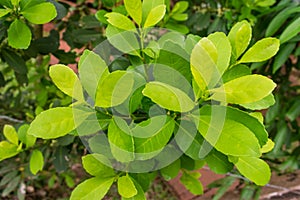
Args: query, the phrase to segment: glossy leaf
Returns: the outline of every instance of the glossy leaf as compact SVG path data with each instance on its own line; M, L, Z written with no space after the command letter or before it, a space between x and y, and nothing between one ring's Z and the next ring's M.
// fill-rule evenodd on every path
M80 58L80 60L78 66L80 80L83 86L93 100L95 100L96 96L96 93L99 82L103 81L103 80L109 73L108 68L105 62L100 56L93 52L88 50L85 50L83 54Z
M164 116L156 116L142 122L135 126L132 130L133 136L134 134L135 151L137 154L137 158L143 160L148 159L156 155L163 150L163 149L169 141L172 135L174 128L175 123L173 119L169 117Z
M228 103L239 104L243 104L256 102L264 98L270 94L275 89L276 85L272 80L264 76L260 75L248 75L237 78L225 83L221 87L210 90L213 94L211 98L218 101L225 101ZM224 99L224 95L227 97Z
M71 200L98 200L103 198L106 194L110 188L113 183L115 178L109 178L95 177L86 180L78 185L72 192L70 199Z
M268 139L268 142L261 148L261 152L263 153L267 153L273 150L273 149L275 145L275 143L270 139Z
M110 146L112 154L118 161L123 162L128 162L133 161L135 157L134 152L135 150L134 141L131 130L129 128L126 122L122 118L114 117L111 122L108 128L108 139Z
M52 80L57 87L63 92L69 96L74 98L75 99L80 101L84 101L82 86L79 79L78 78L74 71L69 67L65 65L59 64L50 67L49 74Z
M72 107L56 107L58 108L53 108L42 112L34 119L30 126L28 130L28 134L39 138L48 139L52 139L57 138L63 136L67 134L73 130L83 122L91 113L86 112L71 108Z
M230 119L225 119L224 124L219 124L221 120L216 120L210 116L205 116L200 116L198 128L199 131L206 140L214 147L219 151L225 155L242 156L260 156L260 146L258 140L255 136L247 127L242 124L237 122Z
M223 74L227 68L228 68L231 56L231 45L229 41L229 40L224 33L220 32L215 32L217 33L210 34L208 37L208 38L215 46L217 50L217 54L218 56L216 64L219 71L220 75L224 75Z
M298 34L299 34L300 30L300 18L297 19L287 26L280 36L279 39L281 44L282 44L288 41L294 37Z
M220 78L221 75L217 67L218 53L216 48L214 44L207 38L202 38L196 45L193 50L191 56L190 63L191 61L191 71L193 75L194 79L198 85L201 91L205 91L207 87L208 88L214 87Z
M200 181L198 180L201 175L199 172L192 172L184 171L180 179L180 181L192 194L197 195L203 194L203 187Z
M90 155L83 156L82 159L83 168L91 175L93 176L104 177L111 177L115 176L115 173L113 169L112 168L110 161L104 156L100 154L88 154Z
M31 40L32 36L31 32L29 28L25 23L18 19L15 19L11 25L10 26L7 33L8 33L8 43L11 47L19 49L26 49L29 47Z
M18 149L18 146L7 141L1 141L0 144L0 161L1 161L8 158L12 157L18 154L19 153L17 149Z
M136 28L133 22L127 17L119 13L116 12L106 13L105 17L107 17L107 21L112 25L120 29L130 31L136 32Z
M205 161L211 170L217 174L225 174L229 172L233 169L233 164L228 161L228 157L214 149L205 157Z
M44 24L48 22L49 22L55 18L57 14L55 6L52 3L48 2L43 2L45 3L36 4L36 5L24 8L21 12L26 19L30 22L34 24Z
M104 108L111 107L119 105L125 101L128 98L132 91L134 83L134 78L132 73L124 71L115 71L110 74L106 76L104 80L100 82L97 88L95 106L104 107Z
M156 7L152 9L151 9L147 17L143 26L145 28L151 27L155 25L160 21L161 21L165 14L166 10L166 6L164 5L160 5Z
M137 195L138 192L136 188L134 183L129 175L128 174L124 176L122 176L119 178L118 179L118 192L122 197L126 198L130 198L136 195Z
M275 100L273 94L269 94L269 95L258 101L250 103L243 104L239 104L245 108L253 110L261 110L266 109L275 104Z
M187 112L193 109L195 105L193 101L187 96L187 94L180 90L167 84L155 81L147 83L145 89L143 90L143 94L148 97L154 102L158 104L160 106L167 109L175 111L183 112Z
M165 0L143 0L142 9L143 17L142 15L143 19L143 21L144 23L149 14L152 9L158 6L163 5L164 5Z
M274 38L264 38L255 43L242 57L239 63L259 62L261 62L267 60L274 56L278 51L279 50L280 42L278 39Z
M238 58L247 48L251 40L252 34L252 30L250 24L246 21L243 21L239 22L233 26L228 35L228 38L230 42L232 47L232 51L236 58Z
M225 83L232 80L243 76L250 75L252 74L250 69L247 65L239 64L240 65L236 65L229 69L223 74L222 79L223 83Z
M18 145L18 135L14 127L10 125L5 125L3 129L3 133L6 139L13 144Z
M175 161L169 165L161 169L160 168L160 172L164 179L168 181L176 177L176 175L177 177L181 167L181 164L180 159L179 159Z
M141 0L124 0L124 4L127 11L133 20L139 25L141 24L142 20L142 4Z
M30 165L29 165L31 173L35 175L37 174L37 172L42 170L44 165L44 158L42 152L38 150L34 150L31 155L30 160Z
M134 196L130 198L126 198L122 197L122 200L146 200L145 194L143 188L141 186L135 179L131 178L131 180L132 180L137 191L137 194Z
M239 157L237 162L234 162L235 165L241 174L247 178L252 181L257 185L258 185L262 186L267 184L269 181L271 176L271 172L269 167L267 163L260 159L255 157Z

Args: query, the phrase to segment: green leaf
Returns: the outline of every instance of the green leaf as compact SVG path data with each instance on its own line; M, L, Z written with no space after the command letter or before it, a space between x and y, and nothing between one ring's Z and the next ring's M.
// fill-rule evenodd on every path
M233 164L228 161L228 157L214 149L212 150L211 150L209 154L205 157L205 161L211 170L217 174L225 174L229 172L233 169Z
M171 16L171 18L177 21L186 21L188 18L188 14L186 13L181 13L179 14L175 14Z
M225 118L226 119L218 119L218 116L212 115L213 116L202 115L200 114L198 129L202 136L214 147L219 151L225 155L242 156L260 156L260 147L259 142L255 135L248 128L242 124L233 120Z
M57 87L63 92L69 96L75 98L75 99L80 101L84 101L82 86L80 82L80 81L74 71L69 67L65 65L59 64L50 67L49 74L52 80Z
M157 6L150 10L149 14L148 14L144 24L143 27L145 28L150 27L155 25L160 21L162 20L165 14L166 10L166 6L164 5L161 5Z
M143 0L142 7L143 22L145 22L145 21L149 14L152 9L158 6L163 5L164 5L165 0Z
M17 176L18 176L18 172L17 170L13 170L13 171L8 172L4 175L3 175L1 179L0 186L4 186L8 184L8 182L9 182L14 178Z
M136 32L136 28L133 22L127 17L119 13L113 12L105 14L107 15L104 16L107 17L107 20L111 25L115 26L115 27L123 30Z
M276 0L260 0L256 2L257 7L258 6L265 7L272 6L275 2L276 4Z
M6 139L13 144L18 145L18 141L19 141L17 132L16 131L14 127L10 125L5 125L3 129L3 132Z
M186 11L188 9L189 3L188 1L181 1L177 2L174 6L172 10L172 13L182 13Z
M115 71L110 74L106 76L104 80L100 82L97 88L95 106L103 107L108 108L106 107L111 107L119 105L125 101L129 96L130 95L133 88L134 82L134 77L132 73L124 71Z
M10 14L10 10L8 9L0 9L0 18L1 18L8 14L9 12Z
M34 24L44 24L48 22L49 22L55 18L57 14L55 6L51 3L49 2L45 2L32 6L24 8L26 9L21 10L21 14L30 22Z
M141 25L142 19L142 4L141 0L124 0L124 4L127 11L131 18L139 25Z
M180 181L191 193L195 195L199 195L203 194L203 187L200 181L198 180L201 175L199 172L189 172L185 170L182 175L180 179Z
M29 46L31 41L32 35L30 30L28 26L23 22L21 20L15 19L8 29L8 42L11 47L19 49L27 49Z
M147 83L145 89L143 90L143 94L148 97L154 102L158 104L160 106L167 109L175 111L183 112L187 112L193 109L195 105L193 101L189 98L187 94L182 91L181 90L164 83L154 81L152 82Z
M69 107L56 107L58 108L53 108L42 112L34 119L30 126L28 130L28 134L37 137L45 139L52 139L60 137L66 135L80 125L91 113L79 110Z
M110 161L104 156L100 154L88 154L90 155L83 156L82 159L83 168L91 175L105 178L103 177L111 177L115 176L115 173L113 169L112 168Z
M191 56L191 71L195 80L199 87L201 91L205 91L207 87L208 88L211 88L215 86L219 79L220 79L221 75L217 67L218 53L216 48L214 44L207 38L202 38L196 45L193 50Z
M78 65L80 80L83 86L93 100L95 100L96 96L96 93L99 82L101 82L109 73L108 68L105 62L100 56L93 52L88 50L85 50L83 54L80 58L79 64Z
M271 94L274 89L276 85L272 80L264 76L260 75L247 75L232 80L222 85L221 87L210 90L213 94L211 99L224 102L236 104L243 104L256 102L262 99ZM226 98L223 97L226 96Z
M233 26L228 35L228 38L230 42L232 47L232 51L236 58L238 58L247 48L251 40L252 34L252 30L250 25L246 20L239 22Z
M130 198L136 195L137 195L138 192L136 188L134 183L131 178L127 173L126 176L122 176L119 178L118 179L118 192L122 197L126 198Z
M288 41L294 37L299 34L300 30L300 18L297 18L297 19L287 26L280 36L279 39L281 44L282 44Z
M231 45L229 40L223 32L215 32L217 33L210 34L208 37L208 39L216 46L218 58L216 64L219 71L220 75L224 75L223 74L227 68L228 68L231 56Z
M275 143L270 139L268 139L267 143L261 148L261 152L263 153L267 153L273 150L273 149L275 145Z
M243 76L250 75L252 74L250 69L247 65L241 64L237 64L239 65L236 65L229 69L223 74L222 79L223 83L225 83L232 80Z
M269 181L271 176L271 172L269 167L267 163L260 159L255 157L239 157L237 162L234 162L235 165L241 174L247 178L252 181L257 185L258 185L262 186L267 184Z
M275 34L288 18L294 13L300 12L300 7L296 6L297 7L292 6L283 10L274 17L268 26L266 30L265 36L268 37L269 37Z
M136 155L138 159L145 160L150 158L156 155L163 150L163 149L169 141L172 135L174 128L175 124L173 119L169 117L163 115L159 115L161 116L156 116L149 119L140 123L133 128L132 131L134 137L135 149Z
M23 143L27 145L26 146L27 149L33 146L34 146L34 145L36 141L36 137L33 136L28 134L27 132L29 128L29 125L27 124L25 124L20 127L19 128L17 133L18 135L19 140Z
M0 144L0 161L1 161L8 158L12 157L18 154L19 153L17 149L18 149L18 146L7 141L1 141Z
M284 46L281 46L277 55L274 60L274 61L273 65L272 70L273 75L278 69L284 65L284 64L289 58L295 48L297 44L298 43L289 43Z
M139 50L140 48L139 43L136 36L134 32L128 31L124 31L115 27L111 25L108 25L106 29L106 35L110 43L119 50L123 52L123 53L127 53L133 55L139 56L140 58Z
M295 120L295 118L296 120L299 115L300 117L300 101L299 99L294 102L293 103L289 108L287 112L285 114L286 116L291 122Z
M43 168L44 164L44 158L42 152L38 150L34 150L31 155L30 160L30 170L32 174L36 175L39 170L40 172Z
M103 198L106 194L110 188L113 183L115 178L109 178L95 177L86 180L78 185L72 192L70 199L71 200L98 200Z
M261 62L269 59L275 55L278 51L279 50L280 42L278 39L269 37L271 38L266 38L262 39L257 42L248 50L247 51L238 62L241 63L257 62Z
M17 176L15 177L7 184L5 188L2 192L1 196L4 197L8 196L12 191L16 190L16 189L20 182L21 176Z
M111 122L108 128L108 138L110 145L112 154L118 161L123 162L128 162L133 161L135 157L134 152L135 148L134 145L134 141L131 130L129 128L127 124L123 119L118 117L114 117Z
M275 104L275 100L273 94L269 94L269 95L258 101L250 103L243 104L239 104L245 108L253 110L261 110L266 109Z
M133 182L137 191L137 194L134 196L130 198L126 198L122 197L122 200L146 200L145 194L143 188L141 186L135 179L131 178L131 179Z
M179 171L180 171L181 165L180 159L178 159L169 165L161 169L160 168L160 172L164 179L168 181L174 178L178 175Z

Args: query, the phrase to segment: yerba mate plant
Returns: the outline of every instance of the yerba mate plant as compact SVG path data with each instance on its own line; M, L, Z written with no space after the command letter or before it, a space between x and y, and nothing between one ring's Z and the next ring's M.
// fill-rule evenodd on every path
M271 37L262 39L249 47L252 35L251 25L245 21L237 23L227 35L219 31L202 38L195 35L185 35L162 29L153 28L165 15L166 7L163 2L146 0L125 0L124 5L130 17L114 12L105 15L109 24L106 30L107 39L92 51L85 50L78 64L78 75L67 66L60 64L51 66L49 72L53 82L60 90L75 99L70 107L55 107L40 113L31 123L26 135L30 137L46 139L55 139L69 134L79 136L91 154L82 157L83 168L93 177L79 184L72 193L71 199L102 199L113 184L117 184L119 194L125 199L146 199L144 194L155 177L160 175L169 180L182 173L180 180L193 194L203 194L203 188L198 179L201 174L196 170L207 164L215 173L224 174L236 169L244 176L259 186L268 184L271 174L268 164L259 157L271 150L274 145L264 127L262 114L254 111L267 108L275 103L272 92L277 85L266 76L252 74L247 64L267 60L276 54L279 48L279 40ZM26 143L23 138L14 133L13 140L9 135L1 144L9 144L9 148L0 153L2 159L16 155L18 151L23 151L21 143ZM34 159L30 165L35 173L43 167L43 154L37 148L32 156L42 159Z

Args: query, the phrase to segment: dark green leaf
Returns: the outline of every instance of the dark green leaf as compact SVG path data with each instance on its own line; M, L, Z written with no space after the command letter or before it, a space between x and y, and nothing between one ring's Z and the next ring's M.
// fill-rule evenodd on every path
M20 56L16 53L12 51L7 49L2 49L4 50L1 50L2 55L4 59L15 72L19 74L27 74L27 67L24 60L23 60L21 56Z
M279 50L279 51L274 60L274 61L273 65L272 70L273 75L279 68L283 66L283 65L289 58L289 57L294 49L295 49L296 45L296 43L289 43L284 46L282 45Z

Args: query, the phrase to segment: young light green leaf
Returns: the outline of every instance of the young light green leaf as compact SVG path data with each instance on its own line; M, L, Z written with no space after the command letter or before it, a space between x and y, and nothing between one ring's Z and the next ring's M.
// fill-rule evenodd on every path
M26 49L29 47L31 40L32 36L31 32L29 28L25 23L18 19L15 19L11 24L8 30L8 43L11 47L19 49Z
M260 40L257 42L248 50L247 51L238 62L239 63L259 62L261 62L269 59L275 55L278 52L280 44L280 40L277 40L279 39L268 37L270 38L265 38Z
M262 186L267 184L269 181L271 176L271 172L269 167L267 163L260 159L256 157L239 157L237 162L234 162L235 165L241 174L247 178L252 181L257 185L258 185Z
M142 19L142 4L141 0L124 0L124 4L126 9L128 13L135 22L139 25L141 25Z
M263 153L267 153L271 151L271 149L272 151L275 145L275 143L270 139L268 139L268 142L261 148L261 152Z
M198 85L201 91L205 91L207 87L208 88L214 87L215 85L218 81L220 79L221 75L217 67L218 53L216 48L214 44L207 38L202 38L196 45L193 50L191 56L191 71L193 75L194 79Z
M106 108L115 106L119 105L125 101L129 96L130 95L133 88L134 82L134 76L132 73L124 71L115 71L110 74L106 76L104 80L100 82L97 88L95 106L103 107Z
M203 187L200 181L198 180L201 175L199 172L195 172L183 171L183 173L180 179L180 181L192 194L197 195L203 194Z
M131 179L133 182L137 191L137 194L134 196L130 198L126 198L122 197L122 200L146 200L145 194L143 189L142 187L135 179L131 178ZM145 184L144 182L143 184Z
M246 50L251 40L252 34L252 30L250 25L246 20L239 22L233 26L228 35L228 38L230 42L232 47L232 51L236 59Z
M93 52L88 50L85 50L83 54L80 58L80 60L78 66L79 74L81 82L83 86L94 101L96 97L96 95L97 87L100 81L101 82L109 73L108 68L105 62L100 56Z
M240 104L244 104L256 102L262 99L271 94L274 89L276 85L272 80L264 76L260 75L247 75L227 82L220 87L212 90L211 91L213 94L211 98L218 101L224 101L224 99L227 103ZM226 98L223 97L225 92Z
M286 42L297 35L298 33L299 35L300 29L300 18L298 18L290 24L288 26L283 32L280 36L279 39L281 44L285 43Z
M33 136L28 134L27 131L28 133L29 125L27 124L25 124L20 127L19 128L17 133L18 135L19 140L23 143L26 144L26 148L30 148L30 147L34 146L34 145L36 141L36 137Z
M45 139L52 139L60 137L66 135L80 125L91 113L86 112L69 107L56 107L58 108L53 108L42 112L34 119L30 126L28 130L28 134L37 137Z
M50 67L49 74L52 80L57 87L63 92L69 96L79 101L84 101L82 86L80 82L80 81L75 73L72 69L65 65L59 64L57 64Z
M10 14L10 10L8 9L0 9L0 18L8 14L9 12Z
M258 101L250 103L242 104L238 104L244 107L245 108L253 110L259 110L266 109L275 104L275 100L273 94L269 94L269 95Z
M187 94L180 90L167 84L155 81L147 83L145 89L143 90L143 94L162 107L170 110L182 112L187 112L193 109L195 105L193 101L189 98Z
M172 118L160 115L161 116L156 116L149 119L140 123L131 130L134 136L135 150L137 158L143 160L149 159L157 154L162 151L165 146L169 141L172 135L174 128L175 124Z
M3 129L3 132L6 139L13 144L18 145L18 135L14 127L10 125L5 125Z
M143 26L145 28L150 27L155 25L164 17L166 10L166 6L164 5L160 5L158 6L154 7L156 8L151 9L147 17Z
M16 149L18 149L18 146L7 141L1 141L0 144L0 161L4 160L5 159L10 158L18 154L20 152Z
M179 171L180 171L181 165L180 159L178 159L169 165L165 167L160 170L161 175L165 178L164 179L168 181L174 178L178 175Z
M78 185L72 192L70 199L71 200L98 200L103 198L106 194L110 188L113 183L115 178L113 177L104 178L100 177L95 177L86 180Z
M228 68L231 56L231 45L228 38L226 36L223 32L217 32L212 34L211 34L207 37L215 46L217 50L217 54L218 56L216 64L219 71L220 75L224 75L223 74L227 68Z
M142 13L143 21L144 23L149 14L152 9L160 5L164 5L164 1L166 0L143 0L142 7Z
M133 161L135 157L134 153L135 149L134 144L134 140L132 134L132 133L127 124L123 119L118 117L114 117L111 122L108 128L108 138L110 145L112 154L118 161L123 162L128 162Z
M39 170L40 172L43 168L44 164L44 158L42 152L38 150L34 150L32 153L31 157L30 158L30 170L33 175L36 175Z
M119 13L116 12L106 13L105 17L107 17L107 21L112 25L118 28L123 30L136 32L136 28L133 22L127 17Z
M111 177L115 176L115 173L113 169L112 168L110 161L104 156L100 154L88 154L90 155L83 156L82 159L83 168L91 175L105 178L103 177Z
M131 178L127 173L125 176L120 176L122 177L118 178L118 192L122 197L126 198L130 198L136 196L138 192L136 188L134 183Z
M119 50L123 52L123 53L127 53L133 55L141 57L140 56L139 52L140 46L139 48L139 43L136 36L134 32L128 31L124 31L115 27L111 25L108 25L106 29L106 35L110 43Z
M48 2L43 2L45 3L35 4L37 5L27 7L23 10L21 10L21 14L30 22L34 24L44 24L48 22L49 22L55 18L57 14L55 6L52 3Z
M219 151L225 155L242 156L260 156L261 152L260 151L260 147L258 139L255 136L247 127L242 124L230 119L225 119L224 123L220 125L220 120L216 120L210 116L200 114L200 118L199 122L198 129L202 136L214 147Z

